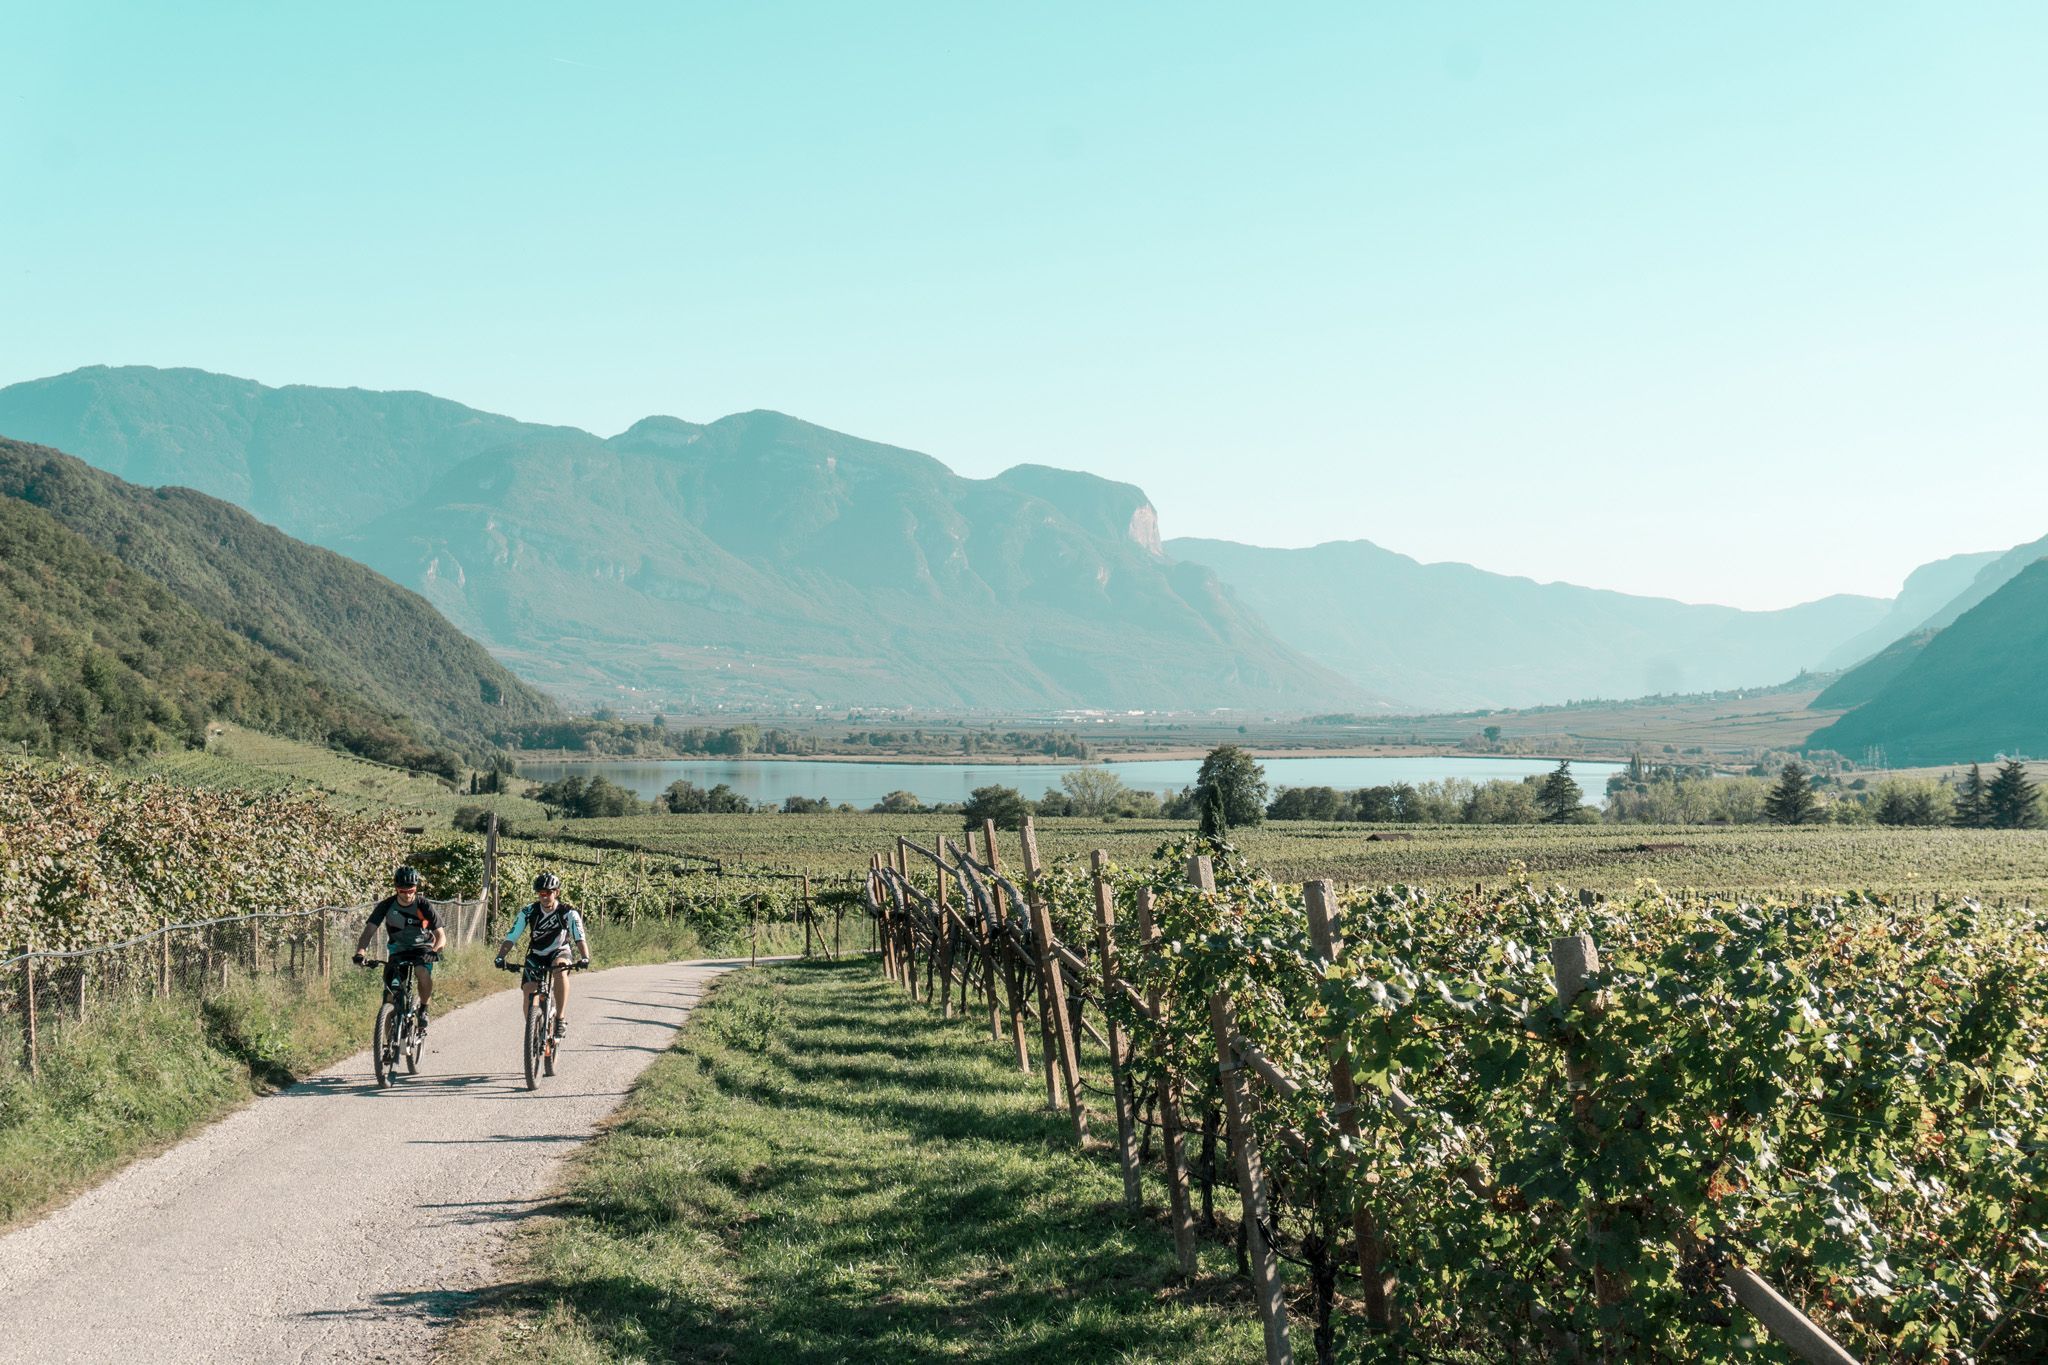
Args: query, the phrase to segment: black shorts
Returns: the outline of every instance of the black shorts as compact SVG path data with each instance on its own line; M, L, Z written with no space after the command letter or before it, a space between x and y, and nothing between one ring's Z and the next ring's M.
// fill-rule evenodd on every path
M522 980L529 982L539 982L548 970L567 968L573 960L569 953L565 951L552 957L544 958L536 958L530 955L524 961L522 972Z
M422 947L388 954L384 970L384 984L387 991L397 988L400 971L406 966L413 966L416 970L431 976L433 968L430 949Z

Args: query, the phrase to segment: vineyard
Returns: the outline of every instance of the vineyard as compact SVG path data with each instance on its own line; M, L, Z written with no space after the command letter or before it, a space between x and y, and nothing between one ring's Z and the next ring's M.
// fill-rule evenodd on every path
M1163 1184L1183 1271L1193 1273L1195 1239L1223 1231L1227 1203L1273 1361L1293 1359L1293 1325L1303 1320L1317 1359L2016 1362L2048 1358L2048 1082L2035 1055L2048 1017L2048 947L2034 911L1939 895L1676 898L1648 890L1617 899L1529 884L1444 895L1397 884L1361 892L1269 881L1234 851L1184 841L1142 861L1041 861L1028 825L1009 877L990 827L976 857L950 840L899 844L872 864L866 893L883 929L883 970L946 1015L967 1014L1069 1115L1076 1138L1114 1151L1133 1210L1150 1180Z
M1783 895L1819 890L1872 891L1906 899L1938 889L2048 905L2048 832L1824 826L1377 826L1354 823L1271 821L1231 832L1239 851L1274 878L1296 881L1327 876L1347 885L1482 883L1496 889L1531 879L1624 894L1645 878L1663 887ZM766 868L860 875L878 842L904 833L928 846L960 829L959 816L761 815L659 815L562 821L546 828L562 838L718 859L728 870ZM1163 842L1187 833L1187 821L1062 817L1037 820L1038 837L1050 859L1104 848L1119 863L1143 862Z

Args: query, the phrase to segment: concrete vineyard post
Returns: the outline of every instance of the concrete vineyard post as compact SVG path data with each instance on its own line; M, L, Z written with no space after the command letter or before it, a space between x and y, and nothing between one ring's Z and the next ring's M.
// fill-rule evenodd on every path
M807 872L801 875L800 892L800 900L804 931L804 941L803 956L806 961L813 956L813 918L810 879Z
M1264 1169L1250 1131L1244 1065L1230 1042L1236 1031L1234 1010L1224 992L1212 995L1209 1006L1216 1047L1226 1121L1240 1189L1243 1228L1254 1293L1264 1333L1267 1365L1292 1365L1293 1359L1277 1257L1266 1236L1270 1215Z
M1006 896L999 881L990 887L995 920L997 953L1001 960L1007 1006L1015 1054L1020 1072L1029 1075L1033 1068L1030 1060L1021 1000L1022 986L1017 968L1016 955L1008 928L1008 910ZM1001 877L1000 858L993 819L985 818L983 824L984 861L994 878Z
M1388 1301L1392 1291L1391 1279L1382 1271L1383 1243L1372 1213L1362 1202L1354 1212L1353 1225L1361 1276L1361 1296L1368 1321L1381 1330L1391 1326ZM1327 966L1337 956L1336 903L1333 881L1322 879L1305 883L1303 889L1312 942L1319 966ZM1357 1098L1347 1044L1340 1040L1331 1044L1330 1085L1341 1131L1355 1143L1361 1132L1354 1106Z
M1126 1207L1134 1212L1140 1208L1142 1200L1135 1115L1129 1067L1128 1047L1124 1029L1108 1006L1120 990L1114 935L1115 916L1114 895L1107 877L1107 852L1098 849L1092 852L1091 860L1102 993L1118 1128L1118 1149Z
M1564 1049L1565 1067L1575 1122L1589 1139L1597 1141L1601 1135L1593 1113L1591 1095L1591 1069L1575 1040L1577 1030L1569 1021L1585 990L1587 981L1601 971L1597 949L1589 935L1581 933L1552 940L1549 952L1558 1004L1568 1024ZM1617 1223L1627 1220L1603 1202L1589 1196L1584 1208L1595 1296L1602 1308L1614 1308L1626 1300L1626 1278L1612 1267L1617 1242L1622 1235ZM1626 1358L1627 1343L1611 1339L1602 1343L1604 1359ZM1598 1011L1600 1003L1597 996L1583 1004L1588 1016Z
M1058 1052L1059 1073L1078 1142L1085 1144L1087 1116L1079 1085L1079 1062L1065 988L1063 968L1054 949L1053 925L1045 896L1036 887L1043 874L1032 818L1025 816L1020 833L1027 882L1026 889L1039 951L1043 985L1039 1010L1049 1027Z
M168 998L170 992L171 970L171 922L167 916L162 918L162 931L160 939L158 981L158 998Z
M1158 1097L1169 1197L1171 1223L1179 1269L1183 1279L1191 1279L1197 1272L1197 1244L1177 1087L1170 1077L1161 1081ZM1135 894L1142 952L1155 956L1159 950L1158 933L1154 919L1154 893L1150 887L1141 886ZM1156 984L1147 987L1147 1007L1155 1023L1163 1027L1168 1017L1168 1009ZM1163 1041L1155 1049L1155 1058L1163 1053Z

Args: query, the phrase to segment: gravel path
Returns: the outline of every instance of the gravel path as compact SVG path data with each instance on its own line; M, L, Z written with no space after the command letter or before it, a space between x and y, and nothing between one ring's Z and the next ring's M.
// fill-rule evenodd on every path
M281 1093L257 1101L158 1157L142 1161L43 1220L0 1238L0 1357L41 1362L277 1362L418 1360L488 1274L505 1233L521 1220L544 1212L566 1156L618 1105L641 1070L662 1052L712 977L741 963L704 962L613 968L572 977L569 1036L556 1075L527 1093L520 1073L518 993L503 991L434 1021L419 1075L380 1092L366 1051Z

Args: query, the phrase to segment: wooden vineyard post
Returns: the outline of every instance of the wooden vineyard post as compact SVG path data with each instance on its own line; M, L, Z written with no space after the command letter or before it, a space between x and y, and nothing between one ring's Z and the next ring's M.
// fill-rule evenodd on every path
M327 981L330 976L329 922L324 908L316 917L317 931L317 942L316 949L318 970L323 981Z
M262 939L261 935L262 919L252 917L250 921L251 945L251 976L256 977L262 975Z
M170 993L171 971L171 921L166 915L162 920L162 929L160 940L158 971L158 998L168 998Z
M1388 1301L1392 1285L1382 1269L1383 1243L1371 1211L1362 1203L1354 1210L1353 1225L1361 1276L1361 1297L1369 1324L1381 1330L1390 1326ZM1322 879L1305 883L1303 889L1313 948L1320 966L1327 966L1337 955L1335 916L1336 901L1333 881ZM1330 1084L1341 1131L1355 1143L1361 1131L1355 1109L1356 1091L1347 1044L1340 1040L1331 1045Z
M1137 1212L1142 1202L1135 1110L1129 1071L1129 1051L1125 1032L1109 1005L1120 991L1114 935L1115 916L1114 895L1107 876L1107 853L1099 848L1090 854L1103 1002L1118 1129L1118 1148L1126 1209Z
M1020 831L1030 911L1038 946L1043 985L1040 1000L1040 1015L1047 1023L1058 1053L1058 1066L1078 1144L1085 1144L1087 1116L1079 1085L1079 1062L1065 987L1063 969L1053 948L1054 938L1049 907L1037 884L1043 873L1032 818L1026 815Z
M899 902L899 963L905 970L905 985L913 1001L918 1000L916 937L908 899L906 894ZM901 886L908 887L908 868L906 840L899 835L896 847L896 871Z
M813 953L813 915L810 880L808 873L802 873L800 884L800 902L804 928L804 941L803 956L804 960L810 960Z
M77 972L74 982L74 1001L76 1021L82 1025L87 1019L87 980L92 960L91 956L76 958Z
M30 934L22 961L24 980L23 1004L25 1064L31 1078L36 1077L39 1069L37 1029L36 985L34 966L35 940Z
M1217 992L1208 1004L1216 1043L1221 1091L1240 1191L1246 1252L1264 1335L1268 1365L1293 1365L1278 1260L1266 1234L1270 1216L1264 1169L1249 1127L1248 1097L1243 1064L1230 1041L1236 1032L1234 1011L1225 992Z
M1000 895L999 889L991 885L986 888L987 904L977 894L974 919L976 940L981 950L981 985L985 999L991 1043L1000 1047L1003 1040L1000 1009L996 983L997 961L1001 946L992 924L991 910L993 903ZM972 858L972 835L967 834L967 847L953 846L956 862L964 867ZM982 889L978 878L974 883L978 893Z
M881 855L872 855L867 880L868 895L875 911L873 923L877 948L880 954L885 976L894 980L894 968L887 923L887 899L882 885L881 866Z
M1170 1216L1178 1265L1182 1279L1192 1279L1198 1270L1196 1232L1192 1211L1189 1180L1176 1085L1169 1076L1161 1081L1158 1098L1169 1196ZM1154 894L1150 887L1141 886L1135 894L1142 952L1155 955L1158 950L1158 934L1154 918ZM1165 1026L1168 1009L1156 984L1147 987L1147 1007L1156 1025ZM1154 1052L1163 1054L1163 1042Z
M498 908L498 818L494 804L488 815L482 882L485 940L489 940L495 926ZM323 951L323 976L325 973L325 955ZM323 928L323 950L325 937Z
M953 1018L952 969L955 947L948 902L943 857L943 845L940 846L941 861L935 863L935 916L936 938L933 956L937 966L937 982L942 1018ZM928 997L930 993L931 980L928 975Z
M1602 1201L1589 1197L1586 1206L1587 1232L1596 1300L1604 1310L1621 1305L1626 1296L1626 1279L1612 1267L1616 1258L1616 1214ZM1561 1013L1568 1022L1589 980L1600 971L1598 951L1589 935L1582 933L1552 940L1549 954ZM1576 1032L1567 1021L1567 1040L1564 1045L1565 1067L1575 1121L1584 1136L1596 1142L1601 1135L1591 1107L1591 1069L1572 1037ZM1604 1358L1625 1359L1624 1343L1611 1340L1602 1343ZM1597 1014L1601 1003L1597 996L1585 1005L1588 1014Z
M1022 987L1017 968L1016 954L1007 929L1006 896L999 881L991 885L991 896L995 917L995 947L1002 966L1007 1007L1016 1058L1021 1073L1029 1075L1032 1071L1021 1001ZM983 822L984 859L993 878L1000 877L1000 863L993 818L985 818Z

